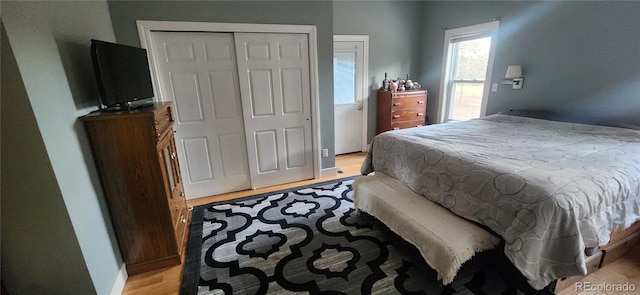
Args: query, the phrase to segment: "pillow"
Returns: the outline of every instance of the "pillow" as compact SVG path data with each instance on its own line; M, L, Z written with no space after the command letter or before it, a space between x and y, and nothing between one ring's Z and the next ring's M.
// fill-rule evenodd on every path
M511 110L507 111L499 112L499 114L515 116L526 117L549 120L556 121L575 123L606 126L625 128L629 129L640 130L640 124L629 122L615 118L597 118L585 115L565 113L561 113L547 110Z

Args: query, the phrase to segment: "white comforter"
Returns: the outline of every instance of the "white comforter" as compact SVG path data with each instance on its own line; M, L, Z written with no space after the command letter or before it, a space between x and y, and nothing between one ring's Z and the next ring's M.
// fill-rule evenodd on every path
M611 232L625 229L640 218L640 131L618 128L568 123L503 115L492 115L480 119L386 132L375 137L362 169L363 174L380 171L404 182L415 192L450 209L453 213L486 226L501 236L505 241L504 253L536 289L541 289L557 278L585 274L586 270L583 252L584 248L607 244Z

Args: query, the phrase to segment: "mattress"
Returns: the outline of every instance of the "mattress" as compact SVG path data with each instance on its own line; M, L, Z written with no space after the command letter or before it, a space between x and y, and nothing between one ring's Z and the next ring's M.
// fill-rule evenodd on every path
M557 278L586 274L586 267L583 252L585 248L606 244L612 231L624 230L640 218L640 131L620 128L560 122L497 114L474 120L427 126L383 133L375 137L361 170L365 175L371 172L382 172L403 182L416 193L444 206L457 215L485 226L502 237L505 242L504 253L536 289L542 289Z

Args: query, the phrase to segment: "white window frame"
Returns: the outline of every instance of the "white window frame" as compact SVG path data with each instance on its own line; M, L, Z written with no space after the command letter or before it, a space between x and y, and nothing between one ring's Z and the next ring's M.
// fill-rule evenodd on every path
M479 83L484 83L481 107L480 116L486 115L488 98L490 93L492 72L498 35L499 21L494 21L470 26L446 30L444 38L443 58L440 91L438 99L438 108L437 123L443 123L448 121L452 114L452 102L447 99L452 91L451 86L452 82L475 82L471 81L453 80L453 73L451 65L456 62L454 46L457 44L451 40L479 35L487 35L491 37L491 42L485 79L484 81L476 80Z

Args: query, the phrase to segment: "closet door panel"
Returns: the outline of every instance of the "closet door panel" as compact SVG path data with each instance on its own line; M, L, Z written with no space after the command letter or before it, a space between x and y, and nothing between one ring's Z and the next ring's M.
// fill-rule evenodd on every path
M307 34L247 33L235 33L235 42L244 120L252 187L257 188L313 178L312 144L311 135L310 80L309 68L308 39Z
M184 164L181 168L185 179L184 188L188 199L253 188L257 188L313 178L310 78L309 43L308 34L251 33L171 32L153 31L151 43L161 99L174 102L177 120L175 127L178 153Z
M182 160L181 172L184 176L184 188L186 196L190 199L246 189L251 187L241 103L233 33L187 32L159 32L152 32L152 45L158 76L158 84L163 100L174 102L177 117L175 126L178 155Z

